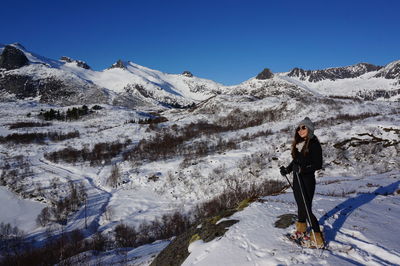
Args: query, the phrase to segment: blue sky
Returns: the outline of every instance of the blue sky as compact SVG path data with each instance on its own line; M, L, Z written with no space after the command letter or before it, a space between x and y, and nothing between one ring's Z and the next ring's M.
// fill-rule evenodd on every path
M94 70L100 70L108 67L118 59L129 61L168 73L180 73L187 69L197 76L214 80L228 85L242 82L256 75L266 67L275 72L285 72L297 67L308 69L319 69L328 67L349 65L362 62L384 65L395 60L400 60L400 1L392 0L371 1L367 0L304 1L232 0L228 1L188 0L137 0L91 1L87 0L17 1L3 0L1 4L1 24L0 43L5 44L19 42L29 50L50 58L57 59L63 55L86 61Z

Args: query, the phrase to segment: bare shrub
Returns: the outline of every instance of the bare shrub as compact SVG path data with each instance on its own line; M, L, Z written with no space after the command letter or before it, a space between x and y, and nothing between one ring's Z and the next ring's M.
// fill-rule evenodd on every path
M63 198L58 199L52 202L52 206L49 208L47 207L43 209L36 219L37 224L42 226L46 226L49 222L54 221L64 224L68 216L72 213L76 211L85 203L87 198L87 194L85 186L81 183L77 184L71 181L68 184L68 194Z
M105 251L107 244L109 241L109 239L104 235L99 232L96 232L93 236L90 244L91 244L92 249L98 251Z
M136 246L137 234L136 230L134 228L124 224L120 224L115 227L114 232L115 240L118 247L134 247Z
M120 170L117 164L116 164L112 166L111 173L109 177L107 179L107 185L111 186L111 187L115 188L119 185L120 181L120 174L121 176Z
M36 221L37 224L43 227L47 225L51 219L51 213L49 208L48 207L44 207L46 208L43 208L39 215L37 216Z
M35 122L17 122L15 123L9 124L9 129L29 128L32 127L44 127L53 125L51 123Z
M36 133L22 133L24 134L15 133L8 135L5 137L0 137L0 143L4 143L11 142L18 144L25 144L36 143L41 144L45 143L46 140L57 141L62 141L68 139L74 138L78 138L80 135L79 131L75 131L67 133L58 132Z
M183 214L179 212L175 212L171 214L166 214L161 217L161 219L156 219L150 223L144 222L139 225L137 229L124 224L118 224L114 230L114 235L116 243L118 247L135 247L154 242L155 240L160 239L166 239L178 235L182 233L189 228L192 224L188 216Z
M369 113L363 113L354 115L348 114L340 114L335 117L333 117L317 121L314 123L316 127L321 128L319 127L324 127L336 125L340 123L346 122L350 122L358 120L362 120L370 117L374 117L382 114L376 113L371 113L367 112Z
M91 151L86 147L80 150L78 150L72 147L68 147L62 150L45 154L45 158L51 161L56 162L60 160L68 163L72 163L89 161L93 167L94 166L99 165L103 163L107 164L111 164L111 159L115 157L120 154L127 145L131 144L131 140L127 140L123 143L118 142L106 143L96 143Z
M217 214L229 209L233 209L238 207L239 203L246 199L255 199L255 198L268 195L282 191L286 186L286 184L280 181L270 180L266 180L259 184L253 183L249 184L246 189L242 186L237 178L232 178L231 184L222 193L211 200L201 204L197 207L196 216L202 218L218 215Z

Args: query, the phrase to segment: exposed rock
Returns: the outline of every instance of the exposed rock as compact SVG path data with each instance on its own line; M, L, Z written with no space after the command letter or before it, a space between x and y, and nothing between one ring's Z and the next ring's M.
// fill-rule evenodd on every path
M400 79L400 61L396 61L389 64L384 68L376 75L373 77L383 77L387 79Z
M297 215L293 214L284 214L277 217L279 218L275 223L275 227L284 229L295 223L297 219Z
M112 65L109 69L116 68L126 69L125 63L121 60L119 59L117 62Z
M4 68L8 70L17 69L28 64L29 62L28 58L25 55L22 51L10 45L6 45L0 57L0 68Z
M194 226L182 234L176 237L153 261L150 265L153 266L177 266L182 264L189 255L188 247L191 242L202 239L205 243L211 241L217 237L223 236L228 229L227 228L238 222L238 220L226 220L216 224L211 221L206 221L201 224L201 226Z
M40 79L35 79L27 75L21 75L9 74L7 75L3 75L0 79L0 93L8 93L18 99L22 99L36 97L43 103L56 104L63 105L80 104L103 103L107 103L107 96L104 91L92 84L76 82L66 82L53 77L51 77Z
M71 63L74 61L70 58L65 56L63 56L59 59L62 61L69 62L67 63Z
M181 74L187 77L193 77L193 74L189 71L185 71Z
M273 73L269 70L271 69L265 68L263 71L256 76L256 79L261 80L271 79L273 77Z
M355 78L372 71L376 71L381 69L383 67L365 63L360 63L355 65L344 67L330 68L322 70L305 70L300 68L296 68L292 69L288 76L293 77L297 77L303 80L307 80L311 82L316 82L324 80L333 80L351 78Z
M65 56L63 56L59 59L62 61L66 61L65 62L71 63L75 62L79 68L80 67L86 69L91 69L89 65L85 62L80 60L75 60Z
M7 75L1 78L0 79L0 92L4 91L10 94L14 94L18 99L23 99L28 97L32 97L36 96L38 90L39 82L34 80L29 76L21 75Z

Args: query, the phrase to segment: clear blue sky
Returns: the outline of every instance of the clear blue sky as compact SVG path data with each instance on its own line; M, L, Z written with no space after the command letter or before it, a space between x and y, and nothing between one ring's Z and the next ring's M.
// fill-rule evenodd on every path
M86 61L94 70L100 70L108 67L118 59L129 61L168 73L180 73L187 69L197 76L214 80L226 84L237 84L254 76L267 66L274 72L286 72L297 66L306 69L319 69L328 67L349 65L362 62L384 65L400 58L400 0L356 0L312 1L288 0L284 1L252 0L196 0L135 0L91 1L87 0L15 1L2 0L0 7L0 43L6 44L20 42L29 50L50 58L57 59L63 55Z

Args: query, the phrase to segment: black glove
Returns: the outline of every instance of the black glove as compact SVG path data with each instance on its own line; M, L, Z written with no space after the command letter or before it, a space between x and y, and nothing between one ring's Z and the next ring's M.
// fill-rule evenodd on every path
M283 175L284 176L288 174L288 171L286 167L282 166L281 165L280 170L281 175Z

